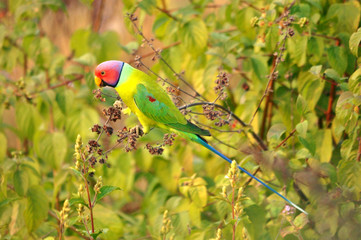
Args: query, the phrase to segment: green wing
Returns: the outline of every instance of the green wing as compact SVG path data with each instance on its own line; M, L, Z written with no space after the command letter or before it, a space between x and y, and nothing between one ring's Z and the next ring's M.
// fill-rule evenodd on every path
M180 112L162 88L157 85L152 86L147 88L144 84L138 84L136 94L134 95L134 99L135 103L140 111L146 116L151 119L155 121L163 124L171 128L181 131L195 134L200 135L210 136L209 131L200 128L186 120L184 116Z

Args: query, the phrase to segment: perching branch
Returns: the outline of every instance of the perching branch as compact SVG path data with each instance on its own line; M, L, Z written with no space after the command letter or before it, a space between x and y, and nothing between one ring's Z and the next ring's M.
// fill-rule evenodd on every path
M193 103L180 107L179 110L187 109L187 108L195 106L210 105L212 105L226 112L231 115L234 119L242 125L242 127L247 127L249 126L245 123L236 115L231 111L221 105L209 102L199 102L197 103ZM254 139L256 140L261 149L265 151L269 149L268 148L260 137L250 129L249 131Z

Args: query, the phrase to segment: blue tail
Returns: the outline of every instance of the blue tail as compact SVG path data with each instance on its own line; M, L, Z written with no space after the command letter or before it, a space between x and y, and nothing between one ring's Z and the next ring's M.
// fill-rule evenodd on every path
M255 176L249 172L245 169L237 165L238 168L245 173L251 177L276 194L283 199L289 204L300 211L308 215L308 213L304 210L279 193L271 187ZM232 163L232 160L231 160L221 153L211 146L203 139L199 136L197 136L199 138L195 139L192 140L194 140L198 143L199 143L211 151L219 156L225 160L230 163Z

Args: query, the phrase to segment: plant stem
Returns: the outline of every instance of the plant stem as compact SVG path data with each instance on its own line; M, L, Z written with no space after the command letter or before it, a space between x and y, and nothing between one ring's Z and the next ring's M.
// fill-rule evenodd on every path
M86 236L85 236L80 232L73 226L69 226L68 228L69 228L77 234L84 239L89 240L93 238L90 238ZM59 223L60 221L60 220L56 214L50 210L48 210L48 214L55 218Z
M293 129L291 133L278 145L276 146L274 150L276 150L280 147L292 136L293 136L293 135L296 131L296 129Z
M94 233L95 232L94 227L93 211L93 207L90 196L89 186L86 178L84 172L83 174L82 172L85 185L85 189L86 187L88 201L90 213L91 221L92 233ZM85 160L83 156L82 155L83 159L83 166L85 172ZM87 229L86 223L85 226Z
M269 94L267 94L267 95L264 112L263 113L262 122L260 130L260 136L263 140L264 139L265 131L266 133L267 129L270 125L272 113L272 101L274 85L274 78L271 78L271 80L269 88ZM271 72L273 72L275 68L275 65L277 57L274 57L272 63L272 68ZM269 120L268 125L268 127L266 123L267 119Z
M235 186L232 186L232 204L231 202L232 206L232 219L235 220L235 208L234 203L235 203L234 199L235 195ZM236 222L235 222L232 227L233 234L232 235L232 240L235 240L236 228ZM235 177L233 177L234 179L234 181L236 181Z
M336 88L336 83L335 85L332 81L331 86L329 98L328 107L326 114L326 127L329 128L330 126L330 125L332 118L332 107L334 100Z

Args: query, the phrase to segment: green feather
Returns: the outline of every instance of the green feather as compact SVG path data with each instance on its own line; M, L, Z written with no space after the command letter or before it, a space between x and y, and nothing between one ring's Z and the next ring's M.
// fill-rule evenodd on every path
M173 103L163 89L156 85L158 87L152 86L147 87L142 84L138 84L136 93L134 95L134 100L139 110L146 116L152 120L165 125L170 128L183 132L191 133L201 135L210 136L209 131L200 128L186 120L184 116L180 112Z

